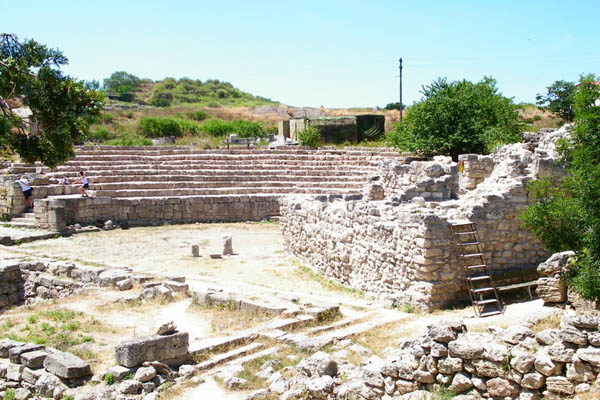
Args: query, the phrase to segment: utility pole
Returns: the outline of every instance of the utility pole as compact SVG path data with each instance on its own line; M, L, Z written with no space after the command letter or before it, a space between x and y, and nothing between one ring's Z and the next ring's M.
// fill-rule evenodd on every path
M403 115L402 92L402 58L399 58L399 102L400 118L400 122L404 121L403 120Z

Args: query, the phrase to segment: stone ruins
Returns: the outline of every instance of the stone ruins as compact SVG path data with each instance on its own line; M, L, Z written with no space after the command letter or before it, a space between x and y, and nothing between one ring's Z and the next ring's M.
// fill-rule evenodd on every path
M490 156L461 155L457 163L446 156L427 159L398 154L390 149L349 148L251 150L201 150L191 147L116 148L112 147L78 147L76 157L53 171L40 165L5 163L0 178L0 211L13 219L6 225L43 228L51 231L32 240L140 225L171 223L254 221L277 216L286 249L326 277L367 294L365 299L292 294L279 289L250 293L249 286L221 287L214 278L203 280L181 275L162 276L131 267L83 264L45 257L24 250L4 259L0 265L0 311L13 314L21 304L50 306L86 293L102 307L126 312L149 303L151 314L171 315L174 305L249 316L243 328L203 336L167 320L142 335L121 332L119 343L99 347L112 354L99 371L75 354L31 341L0 339L0 396L5 399L107 399L154 400L177 397L183 391L212 379L228 390L243 391L246 399L432 399L431 390L450 390L460 399L557 399L583 394L595 397L600 391L600 317L597 310L585 313L539 314L532 319L544 323L549 315L556 320L550 328L533 326L538 322L471 329L475 320L430 317L425 326L412 314L380 305L395 303L420 312L442 308L465 298L465 278L449 225L465 220L477 224L488 263L493 271L535 270L540 274L538 293L546 304L576 304L566 288L564 275L570 253L548 254L535 237L520 226L519 213L529 204L527 182L540 176L561 177L554 141L569 134L569 126L499 149ZM243 242L229 232L218 233L218 253L208 253L197 237L185 244L185 254L196 263L207 262L215 269L230 259L243 261ZM425 334L391 340L379 354L362 345L370 331L390 329L395 324L405 324L408 330ZM25 174L34 187L35 211L27 213L17 178ZM81 198L76 185L60 183L74 179L83 169L90 180L90 198ZM0 244L13 245L26 240L3 237ZM9 318L0 318L2 328L10 329ZM252 373L261 387L252 387Z

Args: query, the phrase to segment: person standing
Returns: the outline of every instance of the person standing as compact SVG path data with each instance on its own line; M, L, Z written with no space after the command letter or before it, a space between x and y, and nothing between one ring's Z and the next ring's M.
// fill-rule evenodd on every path
M89 187L89 183L84 171L82 170L80 171L79 172L79 178L76 180L72 182L75 183L79 183L83 184L78 188L79 193L84 197L89 197L86 191Z
M21 178L16 181L20 185L24 195L27 208L32 209L33 209L33 199L32 195L33 189L29 184L29 183L25 176L22 176Z

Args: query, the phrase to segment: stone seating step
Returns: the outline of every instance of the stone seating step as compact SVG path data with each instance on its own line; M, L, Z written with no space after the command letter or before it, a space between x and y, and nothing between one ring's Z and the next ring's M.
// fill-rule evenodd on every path
M197 364L194 366L197 371L204 371L237 358L242 357L255 352L265 347L262 343L252 343L237 349L232 350L226 353L216 355L208 360Z
M194 181L182 182L154 182L150 181L144 182L130 182L94 183L90 184L90 188L97 191L110 190L131 190L154 189L206 189L229 188L249 188L260 187L283 188L297 188L302 187L319 188L323 187L330 188L353 188L358 189L362 188L365 180L348 182L343 180L331 181L317 181L309 180L287 181L274 181L266 179L262 181L255 180L251 181L210 181L198 182Z
M263 188L233 188L211 189L169 189L125 190L101 190L96 192L96 197L106 197L119 198L138 197L142 198L149 197L157 198L164 197L212 196L219 195L249 195L254 194L278 196L289 194L318 195L331 195L360 194L360 189L318 188L279 188L265 187Z
M304 181L317 182L341 181L348 182L365 182L367 178L363 175L346 175L341 174L323 176L315 175L267 175L263 174L245 175L230 174L220 175L121 175L96 176L89 177L93 185L105 184L150 183L169 183L178 184L190 182L199 183L219 182L224 183L234 184L238 182L288 182L286 181L300 182ZM61 184L62 177L56 177L49 180L50 185Z

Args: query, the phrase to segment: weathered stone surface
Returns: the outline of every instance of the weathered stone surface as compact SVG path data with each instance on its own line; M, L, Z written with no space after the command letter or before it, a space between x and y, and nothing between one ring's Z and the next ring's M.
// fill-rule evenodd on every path
M456 339L457 333L451 325L442 323L437 324L428 326L428 331L427 336L428 336L435 341L443 343L447 343Z
M514 383L502 378L494 378L487 381L487 391L491 397L505 397L514 396L518 394L520 390L519 386Z
M557 329L547 329L540 332L536 335L536 340L540 343L544 345L551 345L558 340L559 336L559 330Z
M541 277L537 280L538 285L536 289L536 293L544 302L549 303L561 303L567 301L567 288L566 283L564 279L560 277Z
M538 389L542 387L545 383L545 376L541 374L536 372L535 372L525 374L524 375L520 383L521 386L527 389Z
M128 278L126 279L115 282L117 287L120 291L130 290L133 286L133 284L132 279Z
M35 388L35 392L44 397L49 397L53 398L56 390L60 391L60 388L64 386L58 377L54 374L43 371L41 371L40 377L36 382L34 386Z
M73 354L56 350L49 352L43 363L44 368L49 372L63 379L68 379L79 378L89 376L91 372L89 364Z
M460 372L454 375L450 388L452 390L456 393L461 393L473 387L473 384L471 380L469 375L464 373Z
M566 377L560 376L554 377L548 377L546 380L546 386L549 391L556 393L567 395L571 395L575 393L575 385L569 381Z
M576 351L576 355L578 359L589 363L595 367L600 367L600 348L581 348Z
M511 360L510 364L512 368L523 374L528 372L532 368L534 364L535 358L534 356L528 353L523 352L519 352L514 354Z
M39 351L34 351L21 354L20 358L23 365L29 368L34 369L38 369L43 367L43 363L47 355L48 354L44 351L37 350Z
M505 329L502 337L505 342L512 344L517 344L522 341L529 337L535 337L535 334L530 329L520 325L512 325Z
M594 331L596 332L588 332L587 335L588 342L593 346L598 347L600 347L600 332L598 331Z
M415 382L414 382L401 379L395 381L396 392L401 395L403 394L412 392L416 390L417 386Z
M162 324L159 328L156 333L158 335L168 335L172 334L177 330L177 326L175 322L173 321L169 321L169 322Z
M577 382L593 382L596 377L596 375L588 363L581 362L577 357L573 357L575 358L573 362L566 365L566 376L570 381Z
M232 236L230 235L223 235L223 255L232 255L234 254L232 244Z
M499 377L505 377L506 373L502 363L481 359L475 360L472 363L476 370L476 372L479 376L492 378Z
M437 365L439 372L446 374L451 374L462 371L463 364L462 359L453 357L448 357L444 358L440 358Z
M141 391L142 383L134 379L130 379L132 380L126 380L122 382L119 386L119 392L123 394L137 394Z
M14 347L22 346L26 343L20 342L19 342L9 339L4 339L0 340L0 358L8 358L9 356L9 350Z
M324 352L318 352L303 360L298 364L298 368L310 377L327 375L333 377L337 374L338 368L337 363L332 359L330 355Z
M574 256L574 252L570 251L564 251L566 252L555 253L550 256L547 260L542 263L538 265L537 269L538 273L542 276L552 276L557 274L561 274L565 269L566 264L570 257Z
M7 365L6 375L6 379L10 381L20 381L22 378L22 374L25 367L22 365L16 364L12 364L12 363Z
M560 373L562 364L557 362L554 362L546 352L541 351L536 354L536 358L534 364L535 369L543 375L548 376L556 375Z
M133 370L129 368L124 367L120 365L110 367L107 371L107 375L109 372L113 377L116 382L120 381L128 375L133 372Z
M559 330L559 337L562 341L575 344L580 346L584 346L587 342L587 334L575 328L567 328Z
M98 276L98 285L103 287L112 286L116 285L117 282L128 279L130 277L129 274L121 270L114 269L110 269L100 273Z
M128 367L140 365L145 361L158 361L167 363L188 357L189 336L188 333L177 333L172 335L158 335L133 339L123 342L116 347L116 359L119 364Z
M550 357L553 361L566 363L571 362L577 348L577 346L570 343L558 341L551 346L546 349Z
M466 334L459 336L457 340L448 343L448 347L450 356L469 360L481 358L485 350L485 346L490 343L493 339L492 335L487 334L467 332Z
M147 382L153 379L157 374L155 369L151 366L147 367L142 367L137 370L135 374L134 379L137 380L142 383Z
M333 391L334 386L334 382L332 377L327 375L322 375L324 376L315 377L309 380L306 386L311 396L316 399L320 399L324 400L328 399L328 395Z
M45 349L43 345L38 345L29 343L21 346L13 347L9 350L9 358L12 363L20 364L21 362L20 358L21 354L33 351L41 350Z

